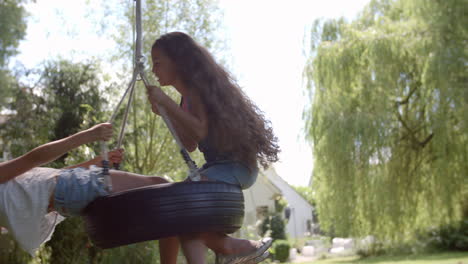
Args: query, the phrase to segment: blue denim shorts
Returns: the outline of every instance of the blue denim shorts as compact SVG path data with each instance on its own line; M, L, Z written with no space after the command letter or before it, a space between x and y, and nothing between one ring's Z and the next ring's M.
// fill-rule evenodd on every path
M246 189L252 186L255 182L257 178L258 173L258 169L251 170L246 166L239 162L227 160L221 161L209 162L203 165L199 170L200 175L206 176L209 180L219 181L240 186L242 189Z
M102 172L102 169L92 165L90 169L78 168L62 170L57 178L57 183L55 188L54 203L54 209L60 214L64 216L76 216L92 201L98 197L108 195L108 192L105 188Z

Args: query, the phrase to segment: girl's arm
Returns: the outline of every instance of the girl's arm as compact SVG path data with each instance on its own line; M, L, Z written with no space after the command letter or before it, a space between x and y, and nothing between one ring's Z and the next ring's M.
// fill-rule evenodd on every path
M112 136L112 125L109 123L103 123L65 138L42 145L19 157L12 160L0 163L0 183L3 183L20 175L35 167L37 167L54 160L58 158L67 152L81 145L100 140L109 140Z
M70 166L64 168L68 169L80 167L88 168L93 165L100 167L102 164L102 156L99 156L95 158L78 164L77 164ZM123 149L117 149L108 152L109 164L113 164L115 163L120 164L123 159Z
M195 150L199 142L207 136L208 127L206 115L199 98L195 96L192 96L192 109L190 114L184 111L168 96L158 87L154 86L147 87L149 100L152 105L153 112L159 115L159 109L156 107L159 105L163 106L166 111L168 116L185 148L190 151Z

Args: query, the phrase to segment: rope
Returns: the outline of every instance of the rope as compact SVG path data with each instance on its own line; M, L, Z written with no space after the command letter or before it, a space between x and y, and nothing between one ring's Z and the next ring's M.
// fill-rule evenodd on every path
M123 140L123 137L127 121L128 117L129 110L134 96L134 88L135 84L136 74L134 74L131 84L130 83L131 88L129 97L126 109L125 108L124 118L122 122L122 124L118 140L117 148L120 148Z
M109 172L109 164L108 151L107 144L103 141L101 141L101 148L102 162L102 166L103 170L102 172L104 181L104 185L107 191L110 192L112 191L112 183Z
M164 107L159 105L158 104L158 109L161 116L180 149L180 152L184 160L189 168L189 177L190 177L192 181L199 181L201 178L198 172L198 168L196 164L191 158L188 152L183 145L172 124L170 120ZM146 87L150 86L147 80L146 75L143 71L142 71L141 70L140 75Z
M189 176L193 181L200 181L200 176L196 164L191 158L189 154L181 142L172 125L164 108L164 107L158 105L158 109L160 110L160 114L165 123L175 140L180 149L180 152L190 171ZM136 0L136 29L137 33L136 42L136 66L139 71L139 74L144 83L147 88L150 86L145 74L144 69L144 57L141 52L142 50L142 38L141 15L141 0Z
M115 109L109 121L109 124L113 122L122 103L127 94L130 93L118 139L117 148L121 146L127 121L129 111L134 95L134 90L138 75L139 75L147 88L151 87L144 72L144 57L142 54L142 38L141 15L141 0L134 0L136 3L135 13L136 21L135 23L136 31L134 60L134 72L131 81L121 99ZM164 107L157 105L161 116L180 149L180 152L189 169L189 176L192 181L199 181L200 177L196 163L191 158L188 152L183 145L180 139L175 131ZM112 184L109 172L108 150L105 142L101 142L102 163L104 179L105 184L108 190L112 190ZM119 169L119 164L113 164L116 169Z

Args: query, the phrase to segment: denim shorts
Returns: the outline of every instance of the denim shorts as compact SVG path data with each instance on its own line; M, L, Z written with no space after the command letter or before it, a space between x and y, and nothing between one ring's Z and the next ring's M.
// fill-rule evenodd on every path
M101 168L92 165L90 169L78 168L62 170L57 177L57 183L55 188L54 203L54 209L60 214L64 216L76 216L92 201L98 197L107 195L109 194L105 187Z
M246 166L241 163L228 160L223 161L209 162L203 165L199 170L200 175L206 176L209 180L219 181L240 186L242 189L246 189L252 186L255 182L257 178L258 173L258 169L251 170Z

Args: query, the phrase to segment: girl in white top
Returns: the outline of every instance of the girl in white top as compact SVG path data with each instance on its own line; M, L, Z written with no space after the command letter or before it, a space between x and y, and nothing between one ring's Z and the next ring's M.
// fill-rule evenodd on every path
M102 123L66 138L42 145L15 159L0 163L0 226L7 228L22 248L33 256L39 247L50 239L56 225L63 220L64 216L59 214L54 207L54 200L55 188L60 175L74 170L69 170L76 167L75 172L90 175L97 171L102 171L92 165L100 166L101 161L100 157L80 164L62 169L45 168L39 167L58 158L67 152L83 144L101 140L108 141L112 136L112 125L108 123ZM110 170L113 187L113 192L154 184L168 182L164 178L144 176L121 171ZM109 151L109 162L114 163L120 163L123 155L123 150Z

